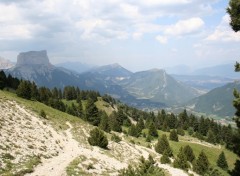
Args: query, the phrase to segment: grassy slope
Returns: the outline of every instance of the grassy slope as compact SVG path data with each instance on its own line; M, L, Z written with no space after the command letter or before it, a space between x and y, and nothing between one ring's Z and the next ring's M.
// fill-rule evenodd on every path
M86 143L84 142L87 142L82 140L87 136L81 137L76 134L80 134L84 135L84 133L79 133L80 128L78 127L84 126L88 126L89 131L93 127L79 118L75 117L54 109L43 104L38 102L26 100L18 97L14 94L9 92L4 91L0 91L0 98L4 98L6 99L13 100L23 105L29 109L39 114L41 110L42 110L46 111L47 117L55 129L60 130L64 129L64 130L68 128L67 124L66 126L66 121L69 121L72 125L73 123L74 128L73 130L75 138L80 142ZM196 156L203 150L207 155L211 165L216 166L216 162L219 154L220 154L222 150L225 152L226 158L230 169L233 169L235 161L236 161L237 157L235 154L221 146L221 148L222 149L218 148L207 147L199 144L195 144L187 141L185 137L180 136L180 140L185 140L180 142L176 142L170 141L170 144L173 150L174 154L174 156L176 156L181 146L190 145L193 149ZM96 103L97 107L104 110L109 114L115 109L108 107L100 98L99 101ZM150 143L145 142L145 138L138 138L126 137L126 140L130 141L132 139L136 142L134 143L140 144L144 146L146 146ZM168 135L170 134L166 132L159 131L160 135L164 133ZM152 141L152 145L153 144L157 141L155 140L156 141ZM224 172L223 172L225 176L228 173ZM145 132L147 132L146 129Z

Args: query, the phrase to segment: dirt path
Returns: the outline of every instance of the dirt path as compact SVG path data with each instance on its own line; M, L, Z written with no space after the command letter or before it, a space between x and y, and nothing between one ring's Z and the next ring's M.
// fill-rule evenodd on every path
M46 159L42 160L42 164L41 164L36 167L34 172L30 174L27 175L30 176L44 176L48 175L55 176L66 176L66 168L70 163L72 161L77 157L80 155L84 155L88 158L96 158L100 161L98 162L104 163L105 167L109 168L113 168L114 170L118 170L128 166L124 163L122 163L114 158L105 155L101 153L100 149L94 146L92 150L81 147L77 141L73 139L73 137L71 133L72 125L68 122L66 123L70 128L65 131L67 139L68 139L65 144L63 150L58 156L48 159ZM101 173L101 169L100 168L99 173Z
M48 175L55 176L65 176L66 174L65 170L71 161L81 153L78 146L78 142L73 139L72 136L71 132L72 126L69 122L66 123L70 128L65 131L66 133L67 140L64 146L63 150L58 156L48 159L46 159L42 160L42 164L36 167L34 172L30 174L27 175L31 176L44 176Z

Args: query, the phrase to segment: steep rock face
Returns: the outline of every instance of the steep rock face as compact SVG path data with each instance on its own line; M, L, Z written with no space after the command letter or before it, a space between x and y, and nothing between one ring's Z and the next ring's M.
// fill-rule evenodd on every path
M19 67L29 65L42 65L47 66L51 65L49 61L49 59L47 55L47 51L45 50L41 50L43 51L35 51L23 52L19 54L17 58L17 62L16 67Z

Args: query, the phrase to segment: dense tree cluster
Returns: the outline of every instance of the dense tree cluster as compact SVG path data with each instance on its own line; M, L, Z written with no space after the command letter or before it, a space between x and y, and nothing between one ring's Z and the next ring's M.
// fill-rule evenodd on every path
M7 76L4 72L5 71L0 71L0 89L8 88L12 88L12 89L16 90L20 82L19 79L15 78L14 78L10 75Z

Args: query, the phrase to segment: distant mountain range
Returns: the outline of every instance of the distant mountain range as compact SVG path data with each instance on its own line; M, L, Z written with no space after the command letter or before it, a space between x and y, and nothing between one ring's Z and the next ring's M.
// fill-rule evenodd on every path
M206 67L198 69L191 69L190 67L183 65L181 65L169 68L166 68L166 70L169 74L180 75L199 75L210 76L214 76L226 78L238 79L240 78L240 74L235 72L234 69L234 63L230 63L226 64L223 64L210 67Z
M88 89L96 90L103 94L106 93L111 95L114 97L119 99L128 104L143 108L150 107L160 108L163 107L170 106L185 102L201 94L198 91L177 81L163 70L150 70L142 72L132 73L118 64L114 64L95 68L83 73L79 74L78 73L54 66L50 63L46 51L29 51L31 52L19 53L16 66L10 69L6 70L6 72L10 73L14 76L37 82L36 83L40 86L53 87L58 87L62 88L67 85L78 86L82 89Z
M177 80L182 82L189 86L202 90L206 92L207 92L215 88L223 86L229 83L235 82L233 81L235 80L231 78L227 78L218 76L198 75L170 75L172 76Z
M208 114L213 114L224 117L225 116L233 116L235 111L232 105L233 96L232 93L234 88L240 89L240 84L237 82L232 83L233 79L229 78L225 78L217 76L200 75L169 75L163 70L159 69L155 69L133 73L118 64L109 65L93 68L88 71L81 73L52 65L49 61L46 51L29 51L31 52L19 53L17 62L15 66L4 71L19 78L23 78L31 81L35 81L39 86L54 87L62 88L69 85L79 87L83 90L94 90L98 91L102 94L109 94L125 103L139 108L151 110L169 107L187 107L190 111L201 112ZM211 90L207 94L207 90Z

